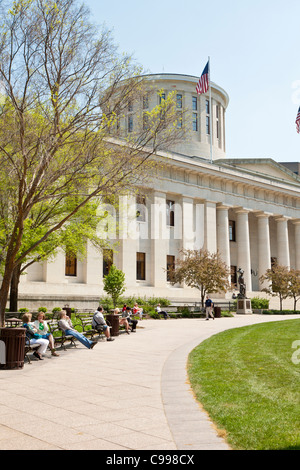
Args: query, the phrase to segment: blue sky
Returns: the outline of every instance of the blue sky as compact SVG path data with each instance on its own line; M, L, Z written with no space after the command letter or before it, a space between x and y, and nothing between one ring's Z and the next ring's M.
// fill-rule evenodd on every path
M227 157L254 158L272 158L276 161L300 161L300 134L296 133L295 119L300 103L300 25L300 0L212 0L208 2L201 0L152 0L148 2L141 0L115 0L110 2L101 0L84 0L91 10L93 22L100 25L104 24L112 31L115 42L119 47L120 52L132 53L137 62L149 73L179 73L200 76L209 56L211 60L211 79L228 92L230 100L226 116L226 137Z

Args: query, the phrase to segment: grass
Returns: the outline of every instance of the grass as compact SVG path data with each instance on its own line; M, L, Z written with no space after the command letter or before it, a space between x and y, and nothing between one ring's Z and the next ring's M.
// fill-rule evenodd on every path
M189 378L196 397L208 413L215 424L233 449L256 450L300 450L300 393L299 389L300 365L292 362L292 356L295 351L292 347L293 342L300 339L300 320L296 319L251 326L229 330L214 336L202 343L190 353L188 367Z

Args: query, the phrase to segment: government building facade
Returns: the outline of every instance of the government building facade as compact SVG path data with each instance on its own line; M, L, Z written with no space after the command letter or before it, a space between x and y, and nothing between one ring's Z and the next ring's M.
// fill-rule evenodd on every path
M183 108L188 111L190 128L186 138L158 155L164 164L160 176L143 188L138 196L124 196L120 201L118 216L122 220L118 230L118 243L113 243L110 253L99 253L92 246L88 246L86 260L67 257L63 251L54 261L33 264L21 278L19 290L19 305L31 308L43 305L49 308L66 304L78 308L94 308L103 294L103 276L107 273L112 262L125 273L126 296L166 297L172 301L185 303L199 301L199 292L183 285L171 285L168 279L167 267L174 266L181 250L206 248L210 252L218 251L230 269L231 290L225 296L231 298L233 291L237 292L237 269L243 269L248 297L267 295L260 292L264 288L259 279L274 262L293 268L300 269L300 178L292 164L281 164L269 158L255 159L226 158L225 114L229 101L227 93L217 85L211 82L211 102L208 94L196 95L197 77L173 74L147 75L149 91L142 105L144 110L154 108L167 93L175 92L178 114ZM130 108L119 124L125 134L133 131L135 124L134 110ZM213 298L221 297L213 293Z

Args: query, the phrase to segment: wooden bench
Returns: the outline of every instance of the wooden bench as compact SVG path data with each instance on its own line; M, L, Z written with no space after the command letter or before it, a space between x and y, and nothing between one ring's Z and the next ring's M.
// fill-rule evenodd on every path
M50 333L53 335L54 341L54 347L56 344L60 344L63 349L66 350L65 342L69 340L72 346L73 344L76 348L76 339L74 336L70 335L66 335L64 331L60 329L58 324L59 320L53 319L48 321L47 321L49 328Z
M91 336L91 339L93 339L94 335L98 335L100 339L104 333L104 328L102 328L102 325L99 325L99 329L93 328L92 323L93 315L86 314L84 313L79 313L81 314L76 314L76 318L78 318L79 319L81 323L81 327L82 331L80 331L82 334ZM107 325L111 330L111 325L107 321Z
M27 359L29 364L31 364L31 361L29 353L32 353L36 351L36 350L40 345L36 343L34 344L30 344L30 340L25 335L25 343L24 356L24 360Z

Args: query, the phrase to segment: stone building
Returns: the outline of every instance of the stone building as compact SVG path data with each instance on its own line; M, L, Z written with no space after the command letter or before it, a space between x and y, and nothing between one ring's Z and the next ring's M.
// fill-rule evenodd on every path
M113 261L116 266L124 271L126 278L126 295L166 297L172 300L185 301L199 300L199 292L183 286L172 286L167 279L167 267L174 264L181 248L206 248L211 252L218 250L231 270L231 283L234 290L237 280L237 268L243 268L248 296L258 295L262 288L258 278L277 260L279 264L300 269L300 178L292 166L280 164L270 158L256 159L226 159L225 115L229 100L227 93L215 83L211 84L211 104L208 95L197 95L195 88L198 78L192 76L172 74L161 74L146 76L149 83L149 91L142 105L145 110L154 106L164 97L158 90L163 90L163 95L176 91L178 114L183 108L188 110L190 131L187 139L159 154L164 161L164 168L159 178L149 185L138 198L132 196L124 197L120 202L119 215L123 221L123 229ZM82 307L95 306L103 292L103 276L109 268L109 261L89 245L86 260L82 261L66 257L63 252L52 262L32 265L21 279L19 292L20 306L46 305L50 307L68 303L73 306ZM135 125L133 109L129 109L120 124L125 134L132 131ZM226 295L231 298L232 291Z

